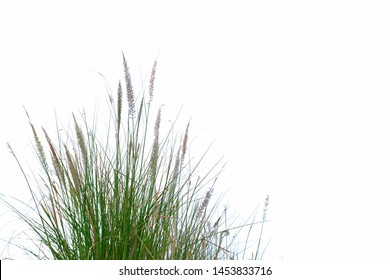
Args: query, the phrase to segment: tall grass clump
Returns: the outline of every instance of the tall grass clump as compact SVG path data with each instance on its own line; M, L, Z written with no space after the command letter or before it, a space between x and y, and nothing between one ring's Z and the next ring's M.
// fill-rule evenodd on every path
M219 162L202 176L199 167L204 155L195 162L188 156L189 142L189 122L181 137L176 137L171 125L166 135L161 135L162 117L163 113L160 107L152 114L156 61L153 66L148 87L136 96L132 84L129 68L123 54L124 81L119 81L115 99L109 91L110 122L104 138L98 136L96 123L89 124L86 114L72 115L73 128L64 139L58 132L55 139L43 128L39 132L26 111L33 136L34 147L41 170L32 183L9 143L8 148L16 160L26 181L33 201L27 207L32 210L27 214L11 203L5 202L29 228L35 235L33 246L24 248L31 256L42 259L103 260L138 259L142 260L165 259L236 259L239 254L233 248L234 236L229 238L229 230L240 228L232 226L226 216L226 209L220 211L216 205L209 206L220 170Z

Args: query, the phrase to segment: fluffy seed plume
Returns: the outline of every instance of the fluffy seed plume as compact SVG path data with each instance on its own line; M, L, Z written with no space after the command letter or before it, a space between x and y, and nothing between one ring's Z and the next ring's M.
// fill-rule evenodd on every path
M158 153L159 136L159 131L161 119L161 107L158 112L155 124L154 131L154 137L155 135L154 141L153 148L153 152L154 154L156 150Z
M152 181L154 181L156 176L157 171L157 167L159 148L159 131L161 119L161 107L158 112L155 124L154 131L154 140L152 149L151 162L151 177Z
M196 218L199 219L206 210L207 207L210 201L212 194L214 190L212 186L207 192L205 197L202 202L201 206L200 206L196 215Z
M150 103L153 100L154 86L155 77L157 64L157 61L154 61L154 64L152 68L150 80L149 85L149 91Z
M88 152L87 147L85 142L85 138L83 133L74 115L75 114L72 114L74 122L74 126L76 134L77 140L78 140L77 142L81 151L84 161L85 165L87 165L88 159Z
M128 101L129 111L129 116L133 117L134 115L135 100L134 95L133 89L131 81L131 77L129 69L124 53L122 52L123 59L124 75L125 80L126 84L127 97Z
M183 163L185 155L187 148L188 137L189 127L190 123L188 123L186 129L183 141L182 151L181 162Z

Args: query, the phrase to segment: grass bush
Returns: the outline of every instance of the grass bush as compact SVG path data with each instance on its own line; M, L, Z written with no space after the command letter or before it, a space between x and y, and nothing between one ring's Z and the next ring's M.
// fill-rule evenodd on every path
M231 234L247 226L250 232L256 221L236 226L228 219L226 209L218 209L218 202L213 206L209 206L214 190L214 185L221 170L221 162L217 162L206 174L200 176L199 167L206 153L195 163L188 155L189 123L179 140L175 136L173 123L165 136L160 135L161 131L162 110L158 107L155 119L151 119L156 69L156 61L152 69L148 88L139 96L134 94L129 68L123 54L124 82L119 82L115 99L109 91L110 123L104 137L98 137L96 123L89 124L85 113L77 117L73 114L73 130L65 140L57 132L56 143L43 127L40 135L27 112L34 139L34 147L41 170L35 181L31 182L11 146L6 144L15 158L26 180L32 199L32 204L25 204L33 211L27 214L12 203L3 200L34 233L36 237L33 247L22 247L32 256L39 259L76 260L114 260L127 259L150 260L158 259L171 260L237 259L240 253L247 248L247 240L243 249L237 250L236 235ZM256 259L263 257L260 253L261 233L257 248L251 256ZM265 208L261 226L261 232L265 218Z

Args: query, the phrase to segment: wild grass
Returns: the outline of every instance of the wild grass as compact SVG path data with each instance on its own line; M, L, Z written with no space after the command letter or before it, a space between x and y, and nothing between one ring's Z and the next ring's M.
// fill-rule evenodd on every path
M175 137L173 123L166 135L161 135L163 109L157 108L155 119L151 118L157 62L153 65L147 90L137 97L134 92L129 67L123 54L124 82L118 82L116 98L108 91L108 103L111 114L110 123L104 137L98 137L97 124L88 122L86 114L72 115L73 128L66 138L57 133L55 141L44 128L39 132L26 111L32 132L35 149L40 168L36 180L32 183L9 143L8 148L16 160L26 181L33 204L26 204L32 212L27 213L8 201L3 201L35 234L33 246L22 248L35 258L63 260L118 260L122 259L155 260L178 260L237 259L242 251L235 251L236 234L244 227L252 228L257 223L253 220L237 226L227 217L227 209L219 210L217 202L210 207L215 184L223 166L220 161L201 176L199 169L207 151L195 163L188 155L190 122L179 139ZM259 257L261 238L253 258ZM258 223L263 224L265 220L265 209L263 219Z

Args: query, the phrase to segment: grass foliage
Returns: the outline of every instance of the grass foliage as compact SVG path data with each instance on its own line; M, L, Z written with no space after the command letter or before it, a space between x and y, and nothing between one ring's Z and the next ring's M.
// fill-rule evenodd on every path
M173 124L166 135L161 135L162 108L157 108L156 116L152 119L152 104L157 63L153 65L148 88L139 96L134 94L129 68L123 54L124 79L118 83L116 99L108 91L111 120L105 139L99 139L95 123L90 124L85 114L73 115L73 130L65 140L58 132L55 142L43 127L40 135L27 113L34 139L34 144L41 171L35 182L31 182L10 145L9 149L15 158L26 180L33 201L28 207L34 211L28 214L10 203L5 202L36 235L34 247L24 248L33 256L40 259L74 260L78 259L103 260L136 259L142 260L165 259L203 260L208 259L237 259L238 255L231 231L245 226L231 226L224 210L209 205L221 167L219 162L202 176L199 171L204 155L195 163L188 155L189 123L179 140L174 135ZM260 258L259 247L252 258Z

